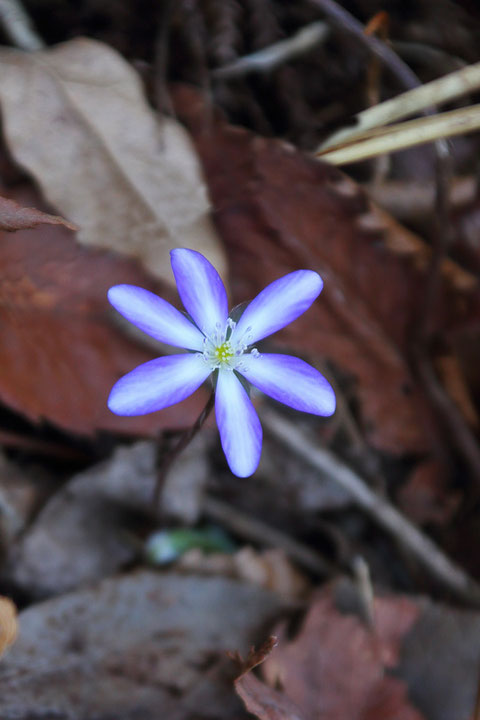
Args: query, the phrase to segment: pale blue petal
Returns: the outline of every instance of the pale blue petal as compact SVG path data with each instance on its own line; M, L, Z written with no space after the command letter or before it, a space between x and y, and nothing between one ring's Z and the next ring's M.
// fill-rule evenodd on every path
M261 453L262 439L262 429L256 412L245 390L236 376L232 371L220 370L217 383L215 404L216 418L222 445L227 461L232 472L239 477L247 477L254 473L258 465Z
M113 387L108 400L108 406L113 413L124 416L131 416L147 414L173 405L187 398L202 384L212 371L201 355L196 353L161 357L148 362L141 365L120 379Z
M232 341L243 342L250 345L274 333L290 323L306 311L321 292L323 285L323 281L317 273L309 270L300 270L291 273L271 283L252 300L245 310L232 334Z
M323 416L329 416L334 413L336 404L334 390L324 376L314 368L299 358L280 354L262 354L257 357L247 354L242 357L241 369L238 370L248 381L267 395L284 404L301 411Z
M108 300L118 312L137 327L149 335L167 344L192 350L202 350L204 336L187 318L168 302L147 290L133 285L122 284L110 288L108 292Z
M224 332L228 315L228 301L225 288L219 275L211 263L201 254L192 250L182 248L171 250L171 262L179 294L186 310L203 333L210 336L218 329Z

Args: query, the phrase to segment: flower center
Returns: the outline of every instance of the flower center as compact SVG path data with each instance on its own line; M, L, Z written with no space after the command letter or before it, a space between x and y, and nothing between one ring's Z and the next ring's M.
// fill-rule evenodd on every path
M217 337L215 338L205 338L204 343L204 349L202 355L205 361L211 366L212 370L217 369L221 367L225 369L233 369L237 367L239 362L240 357L245 350L237 345L233 346L231 342L223 337Z
M249 350L248 340L251 338L251 328L249 327L244 335L233 343L229 340L235 327L235 322L229 318L227 322L227 326L224 330L218 325L212 335L204 338L203 351L200 357L209 364L212 370L221 368L227 370L241 370L242 364L242 356L247 352L257 358L259 354L255 347Z
M214 349L214 355L216 359L220 364L227 363L233 358L235 354L232 347L231 343L229 341L225 341Z

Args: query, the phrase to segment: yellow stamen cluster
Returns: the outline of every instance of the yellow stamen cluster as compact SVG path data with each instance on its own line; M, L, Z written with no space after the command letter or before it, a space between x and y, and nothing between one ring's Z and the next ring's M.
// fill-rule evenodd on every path
M224 341L223 343L215 348L214 353L215 360L220 363L228 362L230 360L234 357L234 353L231 345L229 341Z

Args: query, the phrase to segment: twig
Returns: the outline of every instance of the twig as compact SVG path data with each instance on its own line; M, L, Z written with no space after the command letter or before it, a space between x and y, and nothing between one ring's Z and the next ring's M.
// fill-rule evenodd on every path
M158 510L160 503L160 498L165 479L171 466L178 456L190 443L198 433L210 414L214 406L215 398L215 393L213 389L204 408L193 425L182 433L177 443L160 462L158 470L153 499L154 507Z
M362 478L335 457L330 451L318 447L290 422L271 410L264 408L262 415L263 424L269 432L313 467L328 475L348 491L354 501L380 526L392 535L399 544L409 551L428 572L434 578L458 597L476 605L480 604L480 587L457 565L445 555L437 545L391 505L387 500L379 496L368 487Z
M212 71L212 75L217 78L228 79L246 75L253 72L270 72L280 65L289 61L294 58L307 52L327 38L329 31L327 23L318 21L305 26L290 38L280 41L260 50L238 59L233 62Z
M373 630L375 626L374 599L374 594L369 565L362 556L353 557L352 568L360 599L365 622L369 629Z
M333 0L309 0L311 4L315 5L337 25L344 30L353 35L383 62L390 70L402 83L407 88L413 88L421 84L415 74L392 49L374 35L366 35L364 25L346 10Z
M250 541L265 546L282 549L289 557L307 570L321 577L331 576L334 572L333 566L321 556L307 546L297 541L285 534L258 520L252 518L228 504L206 495L202 505L204 514L211 519L224 525L234 533Z
M155 41L154 54L154 94L156 107L160 113L167 113L173 116L173 110L171 100L167 90L168 57L169 43L169 32L174 5L173 0L164 0L160 7L159 27Z
M36 51L45 48L45 43L35 30L32 22L19 0L0 0L0 21L5 31L9 38L16 47L26 51Z

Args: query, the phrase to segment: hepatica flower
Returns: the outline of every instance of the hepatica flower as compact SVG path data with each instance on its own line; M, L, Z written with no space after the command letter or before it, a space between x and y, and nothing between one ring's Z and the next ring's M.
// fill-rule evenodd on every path
M151 336L170 345L186 349L191 352L160 357L141 365L123 377L114 385L107 404L113 413L125 416L140 415L164 409L187 398L213 373L216 377L215 413L223 449L232 472L239 477L247 477L256 470L261 454L262 430L258 417L241 378L276 400L298 410L324 416L330 416L335 410L335 395L328 381L316 370L305 362L293 356L258 352L254 344L290 323L307 310L320 293L323 284L319 274L309 270L295 271L271 283L248 305L236 323L229 316L226 290L217 271L203 255L190 249L176 249L171 252L171 263L179 294L189 318L163 299L144 289L129 285L116 285L108 291L108 300L126 319Z

